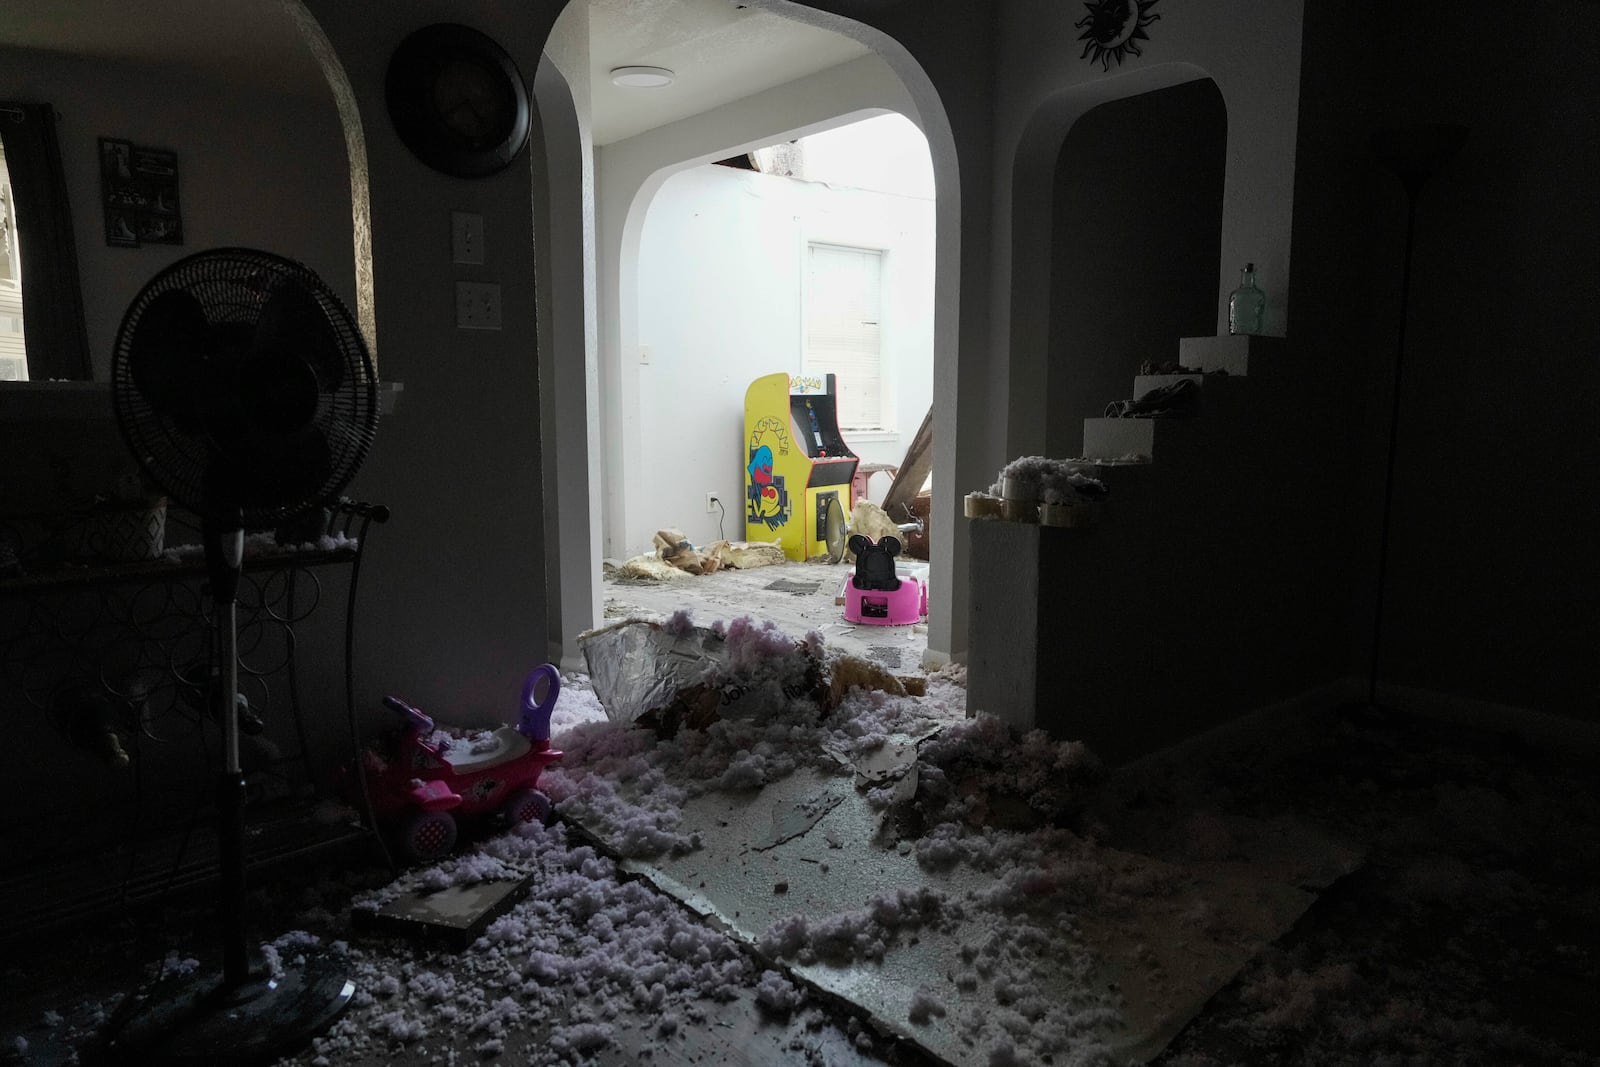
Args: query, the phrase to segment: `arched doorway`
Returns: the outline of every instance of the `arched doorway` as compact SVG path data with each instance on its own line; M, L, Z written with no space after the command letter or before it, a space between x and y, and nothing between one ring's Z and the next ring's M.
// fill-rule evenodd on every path
M1220 94L1209 78L1196 80L1098 105L1076 120L1063 142L1055 168L1046 392L1049 416L1043 433L1046 456L1082 456L1082 419L1099 415L1109 401L1126 398L1143 361L1177 360L1179 337L1211 335L1216 316L1215 279L1220 247L1227 114Z
M735 127L693 122L675 123L670 137L650 131L599 151L593 182L596 318L591 349L557 351L555 408L584 412L588 431L604 456L602 469L587 481L588 501L574 501L560 489L548 506L560 515L583 514L592 522L598 503L610 531L628 529L625 469L645 446L636 415L639 402L639 336L630 312L637 300L636 260L645 204L674 168L715 160L866 108L889 108L913 117L927 135L938 187L935 322L935 424L941 423L940 405L953 409L959 288L959 187L953 138L928 78L904 50L880 35L799 4L773 4L769 8L791 18L860 33L881 54L861 60L858 79L870 68L878 87L866 95L848 96L852 82L835 71L812 92L792 94L793 117L786 122ZM591 607L601 557L620 550L627 542L611 537L598 546L578 547L576 536L564 540L549 585L562 591L562 662L578 667L574 622L586 614L596 623ZM931 600L929 644L938 660L964 645L964 572L957 572L956 530L933 546L933 584L950 595ZM574 181L551 189L551 211L584 211L585 184ZM574 451L582 434L565 436L566 452L546 453L547 495L555 472L589 460ZM936 510L954 513L954 481L935 481ZM571 307L553 313L576 314Z

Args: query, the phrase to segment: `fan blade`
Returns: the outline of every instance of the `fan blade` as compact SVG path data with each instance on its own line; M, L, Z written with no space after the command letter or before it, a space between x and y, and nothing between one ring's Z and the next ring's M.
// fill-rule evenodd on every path
M127 346L129 369L134 385L156 413L173 419L189 430L203 414L207 354L215 343L201 303L187 290L177 289L163 292L152 299L138 319Z
M289 435L304 429L315 418L319 402L319 382L313 367L295 354L280 348L262 348L256 345L241 361L235 382L238 409L252 428L268 434Z
M261 308L254 347L259 351L272 351L285 353L304 362L315 372L321 392L333 392L343 383L346 371L342 345L327 312L311 290L297 279L284 279Z

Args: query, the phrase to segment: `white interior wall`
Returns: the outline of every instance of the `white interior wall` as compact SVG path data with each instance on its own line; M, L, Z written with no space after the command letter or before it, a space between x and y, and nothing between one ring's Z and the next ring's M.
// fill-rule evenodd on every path
M597 566L568 563L600 559L601 503L600 499L601 415L599 402L573 402L569 397L598 398L599 387L594 176L590 89L588 82L589 8L582 2L568 5L554 24L532 86L540 144L535 144L535 248L539 257L536 287L539 304L540 398L544 453L546 556L543 562L551 659L569 671L586 666L575 639L602 618L602 593Z
M839 125L870 112L892 109L917 120L915 108L898 78L882 60L873 55L596 150L599 304L602 314L599 358L605 482L603 549L607 557L626 558L631 532L657 520L636 520L629 472L641 469L645 445L639 421L640 399L638 257L645 216L656 192L673 173L765 145Z
M628 554L647 551L654 530L674 526L699 545L720 537L743 538L743 422L745 390L754 378L778 371L802 371L803 299L807 243L817 241L883 250L882 367L891 403L891 433L844 435L862 461L898 463L932 400L934 201L810 182L717 166L701 166L675 174L664 182L649 206L640 242L638 296L639 344L650 349L650 362L638 364L641 437L646 444L639 466L629 472L630 526L626 542ZM705 513L707 490L720 493L727 516Z

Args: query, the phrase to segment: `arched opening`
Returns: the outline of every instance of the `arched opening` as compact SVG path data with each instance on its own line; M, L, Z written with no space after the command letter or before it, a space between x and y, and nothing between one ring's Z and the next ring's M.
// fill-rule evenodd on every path
M1065 287L1071 263L1090 264L1108 249L1078 246L1082 251L1059 256L1058 238L1070 243L1073 229L1097 230L1103 243L1114 244L1129 225L1155 240L1163 239L1136 219L1093 219L1091 208L1075 221L1070 217L1074 198L1059 195L1062 181L1086 183L1083 192L1146 209L1140 189L1146 181L1182 202L1192 197L1176 177L1166 184L1160 175L1139 174L1140 154L1158 151L1151 142L1174 133L1163 116L1173 103L1158 96L1154 102L1125 105L1133 110L1125 116L1116 106L1085 127L1083 154L1112 150L1125 160L1105 170L1108 175L1119 175L1125 191L1113 192L1110 183L1097 187L1098 161L1084 157L1081 172L1065 171L1081 153L1069 151L1068 140L1076 124L1095 109L1199 80L1211 84L1205 71L1187 63L1161 64L1062 90L1045 100L1031 117L1019 142L1012 175L1011 236L1010 364L1006 390L1005 452L1010 457L1047 453L1051 445L1061 448L1060 457L1078 456L1078 444L1068 445L1060 433L1072 434L1071 419L1094 413L1082 411L1063 417L1068 427L1052 436L1048 430L1055 404L1066 397L1051 387L1052 351L1068 343L1058 329L1072 296ZM1192 92L1213 102L1185 105L1212 116L1205 124L1226 123L1225 111L1216 113L1221 97L1214 87ZM1123 118L1147 125L1143 136L1122 125ZM1219 264L1212 257L1211 292L1216 292ZM1130 279L1121 296L1136 295L1138 279ZM1126 391L1125 383L1101 400L1102 404ZM1213 143L1205 149L1209 160L1218 148ZM1204 202L1195 211L1212 211ZM1176 107L1168 118L1177 121Z
M828 70L596 148L593 180L595 281L594 351L579 374L574 350L559 350L555 404L558 411L583 411L603 457L602 469L587 480L588 500L576 504L593 518L596 504L604 517L604 538L586 551L572 539L563 539L557 582L562 597L588 601L604 557L622 558L630 548L628 532L649 525L627 490L645 452L660 446L645 438L641 421L641 339L637 320L639 245L649 202L673 172L834 125L865 110L892 110L911 117L926 133L938 188L936 219L938 249L932 311L936 408L954 408L953 389L939 390L940 377L954 378L957 265L958 192L952 136L927 79L892 41L872 39L867 44L885 55L868 55ZM962 617L963 579L954 576L956 530L933 542L933 581L951 595L931 602L929 644L938 660L954 648L952 620ZM797 4L771 5L785 17L871 38L871 31ZM563 603L558 612L566 622L560 634L563 662L579 666L572 623L586 606ZM563 190L552 184L552 211L581 208L582 183L571 183ZM580 28L561 24L576 14L578 1L566 7L551 42L570 41ZM576 486L558 487L549 507L559 514L569 513ZM935 494L953 502L954 485L935 480ZM546 484L552 469L569 470L567 458L549 457ZM694 491L695 503L703 505L705 485ZM924 412L903 415L905 422L919 421ZM554 314L578 314L569 304ZM739 438L729 434L733 453Z
M676 170L658 186L646 210L639 251L640 425L644 447L637 468L627 471L631 529L617 532L631 553L648 549L654 529L664 525L682 530L694 544L746 538L744 429L746 389L754 379L776 372L818 378L835 373L838 430L860 466L899 465L932 400L933 198L907 192L908 174L871 188L862 170L895 139L920 147L923 172L930 173L922 134L901 115L843 116L830 131L779 142L801 158L763 172L708 163ZM847 178L826 169L825 145L864 127L868 138ZM866 499L881 502L889 480L879 472L866 487ZM747 536L761 540L772 536L760 522ZM705 494L715 492L722 507L708 513ZM846 513L855 502L841 498Z
M1061 458L1082 455L1082 419L1100 415L1108 402L1130 396L1130 380L1145 363L1176 362L1180 337L1210 335L1215 321L1216 267L1220 253L1227 114L1219 91L1207 78L1096 105L1074 123L1062 144L1055 170L1046 391L1049 416L1044 429L1044 454Z

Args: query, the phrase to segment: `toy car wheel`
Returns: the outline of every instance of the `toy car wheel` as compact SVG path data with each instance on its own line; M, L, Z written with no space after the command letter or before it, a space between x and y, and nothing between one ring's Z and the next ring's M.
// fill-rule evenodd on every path
M549 825L553 818L553 805L549 797L540 790L529 788L518 791L511 796L501 809L509 823L514 826L523 823L537 822L543 825Z
M441 858L449 853L454 846L457 836L457 825L455 820L447 811L418 812L410 817L400 827L399 848L412 862L429 861Z

